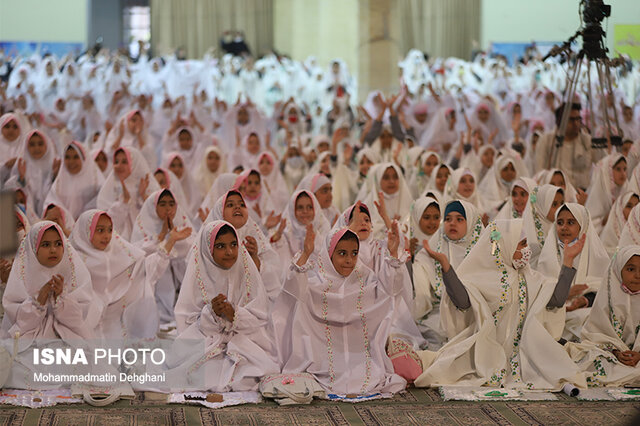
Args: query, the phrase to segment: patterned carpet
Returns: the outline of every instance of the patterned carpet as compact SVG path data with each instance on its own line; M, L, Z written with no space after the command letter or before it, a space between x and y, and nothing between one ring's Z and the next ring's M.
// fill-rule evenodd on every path
M0 425L103 425L107 426L124 425L146 426L165 425L258 425L270 424L285 425L347 425L354 424L377 425L588 425L633 425L634 416L640 416L640 402L582 402L560 393L558 401L526 402L472 402L462 401L444 402L436 389L411 389L389 400L380 400L354 404L317 401L308 406L277 407L271 402L254 405L235 406L217 410L197 406L173 405L151 401L145 401L141 395L134 401L120 401L106 408L95 408L84 405L59 406L40 409L27 409L0 405Z

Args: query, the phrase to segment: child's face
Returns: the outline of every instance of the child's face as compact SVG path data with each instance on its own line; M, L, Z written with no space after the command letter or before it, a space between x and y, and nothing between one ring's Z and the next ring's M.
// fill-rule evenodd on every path
M465 175L460 178L457 191L460 195L466 198L470 197L474 193L475 189L475 180L473 176L469 175Z
M39 134L35 133L30 138L27 147L28 152L33 159L37 160L41 158L45 155L47 148L44 139Z
M437 230L440 224L441 217L439 208L434 205L430 205L424 210L419 222L420 230L425 234L430 236L434 234Z
M354 216L351 221L349 225L349 229L357 234L360 241L366 241L370 235L372 226L370 217L366 214L362 212L354 212Z
M218 171L220 164L220 160L221 162L220 156L214 151L212 151L207 154L207 166L208 170L212 173L216 173Z
M566 189L565 182L563 174L559 172L555 172L549 182L552 185L557 186L561 188Z
M512 191L511 195L512 199L512 203L515 211L520 215L522 215L526 206L528 199L529 195L526 190L519 186L515 186Z
M247 181L245 187L245 191L246 195L252 198L259 197L261 190L261 178L256 175L252 173L248 176Z
M444 230L447 237L454 241L458 240L464 237L466 233L467 223L466 218L457 212L451 212L445 217L444 226Z
M501 169L500 174L501 177L504 181L509 183L513 181L516 177L516 172L514 167L512 163L508 163L505 167Z
M179 145L182 150L187 150L187 151L191 149L193 145L193 141L192 137L190 133L186 131L181 131L178 137Z
M494 159L495 155L494 151L491 149L486 149L483 153L481 157L481 162L485 168L490 168L493 164Z
M579 223L572 213L568 210L562 210L558 215L556 222L556 227L558 238L563 242L569 241L570 242L578 238L579 233L581 228Z
M53 227L48 229L44 232L36 252L36 257L40 264L46 267L51 268L57 265L62 259L64 249L62 239L56 228Z
M295 205L295 216L299 223L306 226L313 221L315 214L312 200L307 196L301 196L297 198Z
M103 152L99 152L95 159L95 162L101 171L103 172L107 169L108 165L108 161L105 153Z
M331 162L330 156L326 155L322 160L320 164L320 169L319 167L320 172L321 172L326 175L331 175L330 164L330 160Z
M549 210L546 217L550 222L554 221L555 215L558 208L564 204L564 197L562 193L558 191L555 195L553 201Z
M260 149L260 144L259 140L257 136L252 134L248 139L247 144L247 149L249 153L255 155L259 153Z
M330 207L332 203L333 198L332 193L332 187L330 183L328 183L321 186L315 193L316 198L317 198L321 208L325 209Z
M626 183L627 179L627 164L625 160L619 160L614 166L612 170L613 178L614 183L618 186L622 186Z
M95 248L102 251L106 249L111 241L113 229L113 225L111 220L107 215L102 214L99 218L97 222L93 236L91 241L94 247Z
M182 161L179 157L175 157L171 162L169 167L172 172L180 179L181 179L184 173L184 165Z
M20 134L19 128L17 123L13 118L3 126L1 130L2 136L7 140L11 142L17 139Z
M628 220L629 215L632 209L640 202L640 198L637 197L639 196L634 195L629 198L629 199L627 203L623 209L623 215L625 220Z
M158 218L164 221L168 218L172 220L174 219L177 211L177 205L173 197L168 194L164 194L166 195L161 196L157 203L156 207L156 211Z
M113 168L115 174L119 180L124 180L131 175L131 168L127 157L125 153L120 151L115 155Z
M438 158L434 155L430 155L426 160L424 163L423 167L423 171L426 176L430 176L434 168L437 166L438 162Z
M436 189L442 193L444 193L445 188L450 172L448 168L444 166L441 166L436 175L435 182Z
M359 164L359 171L362 176L367 176L369 170L374 163L371 161L365 156L363 156Z
M233 195L228 196L225 202L223 209L223 219L230 223L237 229L239 229L246 224L248 217L248 211L244 202L242 198L235 194L231 194Z
M136 134L142 129L143 124L143 120L140 114L136 113L131 116L127 122L127 124L128 128L131 133Z
M356 240L351 239L349 240L340 240L337 244L331 258L332 263L337 272L344 277L348 277L352 272L355 267L357 262L359 245Z
M622 269L621 274L622 283L631 291L634 292L640 291L640 256L634 254L627 262Z
M393 167L388 167L385 171L381 179L380 184L381 190L385 193L391 195L396 193L399 189L399 177L396 171Z
M217 265L224 269L230 269L236 262L238 255L238 242L234 233L230 232L222 235L218 235L215 240L212 250L212 257Z
M168 189L168 187L165 175L164 174L162 171L159 171L155 173L154 176L159 185L162 189Z
M261 159L258 165L258 168L262 176L269 176L273 170L273 164L269 158L265 155Z
M79 154L77 150L72 148L68 148L65 153L64 162L65 167L70 174L74 175L80 172L82 168L82 161Z

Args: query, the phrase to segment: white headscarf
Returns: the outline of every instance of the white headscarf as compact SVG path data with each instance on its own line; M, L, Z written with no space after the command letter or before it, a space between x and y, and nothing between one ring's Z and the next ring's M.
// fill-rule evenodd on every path
M135 222L130 241L143 249L148 253L152 253L156 251L159 244L163 244L165 241L158 241L158 237L163 227L164 221L159 218L156 209L158 202L163 194L169 193L175 199L172 192L167 189L153 192L145 201ZM185 257L194 239L193 235L186 239L176 243L170 254L172 258L180 258ZM175 229L181 229L185 227L189 227L193 228L191 222L176 199L177 209L176 214L172 222ZM167 233L165 240L170 237Z
M516 211L514 207L511 194L516 187L523 188L527 193L529 197L537 186L537 183L532 179L524 177L520 177L515 179L511 185L510 194L508 200L499 212L495 219L507 219L522 218ZM524 216L524 211L522 213ZM525 209L526 211L526 204Z
M545 184L540 186L536 186L529 195L529 199L522 216L524 231L527 238L527 242L532 251L531 265L536 269L539 256L546 239L554 222L548 220L547 216L550 210L556 194L559 192L563 193L562 189L556 186L548 184Z
M501 177L501 172L510 162L517 171L515 159L509 156L500 156L495 160L493 165L479 184L478 189L483 196L486 197L485 207L488 211L499 208L503 203L507 202L510 196L510 189L512 182L505 182ZM516 173L516 180L518 177Z
M208 146L205 150L197 168L193 176L200 188L202 196L205 196L211 188L216 179L227 170L226 163L226 159L220 147L216 146ZM220 158L219 166L216 172L212 174L207 165L207 158L211 152L215 152Z
M223 269L215 263L212 252L215 240L222 227L228 225L237 234L232 225L227 222L219 220L205 224L195 239L195 243L187 259L187 267L182 286L175 308L175 313L178 333L182 332L197 320L206 305L210 305L212 300L219 294L224 294L236 311L241 307L248 310L266 326L267 314L267 297L260 275L249 254L238 240L238 258L232 267L228 269Z
M442 210L438 201L431 197L421 197L414 201L411 206L411 215L410 238L417 238L420 247L423 240L429 240L432 236L424 233L421 229L419 224L422 216L427 208L433 204L440 212L442 222Z
M212 210L214 205L216 201L233 187L238 176L237 174L233 173L222 173L214 182L209 191L202 202L201 207L203 210L206 209Z
M630 213L626 224L621 234L620 239L618 243L618 247L624 247L630 245L640 245L640 207L639 209L640 203L632 209Z
M316 244L321 243L330 230L330 225L322 213L322 210L315 196L312 192L304 190L297 190L291 197L286 209L283 214L283 219L286 219L286 226L283 234L286 235L290 253L294 254L303 249L303 245L306 234L306 226L300 223L295 216L295 206L299 195L305 193L311 198L314 211L314 217L312 223L313 228L316 234Z
M63 162L60 172L56 178L46 199L45 204L51 203L60 204L69 210L75 219L83 212L95 205L98 193L104 182L104 178L96 164L91 158L87 158L85 149L79 142L74 141L69 144L65 150L72 149L78 153L82 163L81 171L74 175L70 174Z
M624 217L623 211L630 199L634 196L640 198L640 196L632 191L627 191L619 196L614 203L609 213L607 222L600 235L603 244L608 252L609 256L613 256L618 246L619 241L627 221Z
M18 331L22 340L19 344L28 346L35 338L88 339L97 337L93 334L102 313L102 304L96 301L92 288L91 277L87 268L58 225L49 221L42 221L32 226L26 237L22 240L10 274L3 298L5 313L2 324L2 331L11 335ZM54 275L61 275L64 279L63 290L58 300L62 303L62 310L67 302L70 309L77 309L78 321L73 324L56 321L56 314L52 308L42 307L45 311L43 320L39 324L25 323L26 317L21 317L27 304L33 306L41 288ZM44 232L51 228L55 229L60 236L64 250L61 261L54 267L43 266L37 259L37 251Z
M413 201L412 197L401 170L398 166L392 163L384 163L373 166L369 173L368 179L372 179L371 191L363 202L368 205L374 205L374 200L378 201L378 192L383 192L387 215L392 221L395 215L401 217L398 221L401 232L408 232L411 205ZM398 191L394 194L387 194L382 191L380 184L382 178L385 172L388 168L392 168L396 171L399 180ZM386 232L386 228L382 219L377 211L372 211L372 232L381 239Z
M464 168L460 167L452 172L447 182L445 189L446 194L445 195L447 200L454 200L454 199L467 201L474 205L480 212L484 212L481 200L478 193L478 180L470 168ZM473 177L475 185L474 192L468 197L463 197L458 191L460 180L467 175Z
M597 291L604 274L609 263L609 257L591 221L589 212L585 207L575 203L566 203L556 211L556 220L565 205L576 219L580 226L579 239L586 233L586 240L582 251L574 260L574 267L577 271L573 283L589 285L589 291ZM549 277L557 277L561 271L564 253L561 243L557 234L557 226L552 226L541 252L538 264L538 271Z
M166 156L163 162L165 168L170 169L170 165L175 159L179 159L182 163L183 167L183 172L182 177L178 179L180 183L188 204L182 206L190 215L195 214L202 200L201 199L200 189L198 185L191 175L191 171L188 164L180 153L176 152L169 152Z
M567 177L565 173L560 169L551 169L549 170L545 170L540 173L539 184L550 184L551 180L556 173L561 174L565 183L565 187L563 188L565 200L566 203L577 203L577 191L571 182Z
M603 229L602 223L607 217L616 199L624 190L624 186L617 186L614 181L613 174L613 168L618 161L626 160L624 156L618 153L609 155L601 160L597 165L591 179L591 184L588 193L589 195L585 205L589 212L596 227L597 233Z
M18 127L19 132L17 138L12 141L7 140L0 131L0 158L3 158L2 164L10 159L17 157L20 151L21 143L21 137L24 132L21 125L19 117L13 113L6 113L0 117L0 129L4 128L5 125L12 121L14 121Z

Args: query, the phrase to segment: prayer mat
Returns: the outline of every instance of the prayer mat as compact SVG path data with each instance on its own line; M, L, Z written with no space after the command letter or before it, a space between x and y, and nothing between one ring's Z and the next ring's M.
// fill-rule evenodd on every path
M510 389L483 387L444 386L439 388L442 396L445 401L457 400L468 401L553 401L558 399L553 393L549 392L533 391Z

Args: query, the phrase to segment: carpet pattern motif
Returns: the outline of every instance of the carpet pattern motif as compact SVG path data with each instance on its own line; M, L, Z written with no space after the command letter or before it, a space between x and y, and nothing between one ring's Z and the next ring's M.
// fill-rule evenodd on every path
M223 409L213 410L197 405L170 405L163 402L146 400L141 393L133 400L123 400L105 408L94 408L87 405L62 405L40 409L31 409L9 406L0 406L0 426L55 425L78 425L113 426L125 424L133 426L180 425L316 425L444 425L622 425L631 424L633 418L640 415L640 401L581 401L558 393L558 401L514 402L493 402L443 401L437 389L411 389L391 399L377 400L356 404L315 401L310 406L295 406L279 407L273 402L228 407Z

